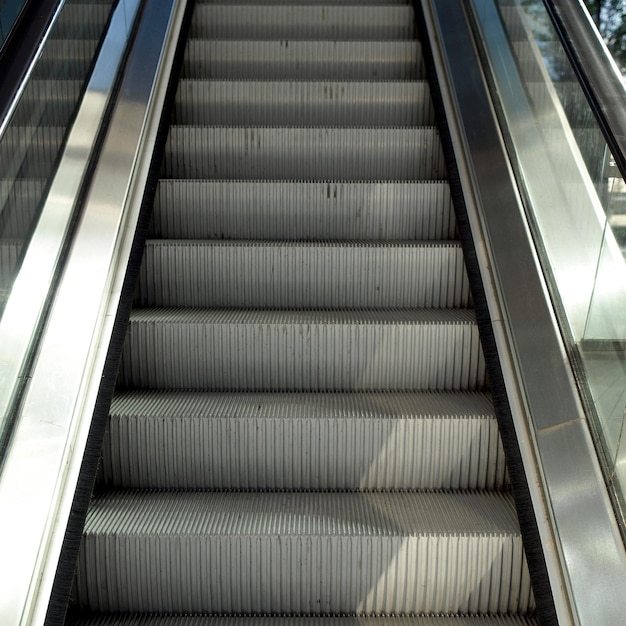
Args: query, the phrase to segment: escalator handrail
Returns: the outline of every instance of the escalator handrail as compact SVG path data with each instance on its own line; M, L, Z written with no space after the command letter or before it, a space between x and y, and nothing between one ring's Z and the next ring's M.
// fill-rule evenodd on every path
M613 58L594 23L582 0L543 0L555 28L601 130L622 176L626 180L626 84Z

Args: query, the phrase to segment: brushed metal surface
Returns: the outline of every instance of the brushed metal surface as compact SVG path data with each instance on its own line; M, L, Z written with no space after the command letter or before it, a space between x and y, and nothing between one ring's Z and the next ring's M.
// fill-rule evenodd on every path
M509 495L426 493L377 494L150 492L112 492L95 499L88 515L76 578L79 604L98 610L117 611L247 613L348 614L423 613L525 612L532 607L530 584L512 499Z
M171 178L318 180L387 181L442 180L446 174L438 130L434 128L377 129L325 128L207 127L172 126L169 132L163 166L163 176Z
M434 113L428 84L424 81L326 81L190 80L179 81L172 120L174 124L204 125L313 126L410 126L434 124Z
M338 241L334 242L246 241L224 241L164 240L147 241L140 273L136 302L138 306L183 307L237 307L282 309L333 308L382 308L468 307L469 302L469 287L460 242L399 242Z
M152 236L207 239L257 239L330 240L339 239L386 240L413 239L420 240L453 239L456 225L447 181L431 182L323 182L174 180L161 179L158 185L151 228Z
M346 41L230 41L190 40L187 45L182 72L183 78L273 79L316 80L413 80L425 78L420 43L413 41L370 41L364 42Z

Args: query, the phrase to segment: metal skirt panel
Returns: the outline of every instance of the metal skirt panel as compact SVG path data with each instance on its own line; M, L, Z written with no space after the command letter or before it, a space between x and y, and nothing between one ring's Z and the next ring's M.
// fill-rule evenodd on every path
M512 498L508 495L443 493L337 494L162 492L115 492L95 499L89 513L79 558L77 585L79 602L93 609L111 611L328 614L333 613L381 614L388 613L524 613L531 607L530 583Z
M394 240L440 240L454 238L456 224L447 182L353 182L213 181L161 179L158 186L151 228L152 235L165 238L232 239L254 239L331 240L335 239Z
M424 125L433 126L435 121L429 86L425 81L380 82L368 81L228 81L182 80L178 86L173 117L173 124L200 125L307 126L359 126L394 127Z
M384 181L439 180L447 176L437 128L386 129L223 127L204 127L172 126L169 133L163 167L164 176L170 178L321 180L380 180Z
M452 390L481 388L484 383L485 365L473 312L464 310L286 311L248 311L221 309L139 309L132 314L122 360L120 382L126 387L185 389L286 390L356 390L429 389Z
M343 41L230 41L188 40L182 72L182 78L209 79L230 79L355 80L409 80L424 79L425 73L420 44L415 41L369 42Z

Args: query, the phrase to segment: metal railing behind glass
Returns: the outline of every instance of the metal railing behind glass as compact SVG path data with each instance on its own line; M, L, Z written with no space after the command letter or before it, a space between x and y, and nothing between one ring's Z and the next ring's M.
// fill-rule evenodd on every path
M9 438L16 403L25 380L25 368L34 348L33 341L40 328L66 242L66 237L76 211L90 156L95 147L104 112L110 97L129 33L128 9L123 1L112 18L113 0L88 0L78 3L69 0L60 4L12 105L8 116L0 122L0 459ZM101 48L107 52L101 62L95 63L95 55Z
M624 161L624 154L614 155L605 138L607 127L603 128L588 97L593 85L609 81L612 86L611 106L618 106L616 85L621 87L621 110L614 115L605 115L604 120L623 117L626 110L626 92L616 67L606 51L605 77L582 87L579 78L590 73L590 69L573 68L548 11L541 0L494 0L500 27L504 30L515 66L507 67L502 63L501 42L492 40L493 29L485 19L487 12L484 6L477 8L476 15L482 22L482 34L500 96L500 103L519 177L528 201L526 207L552 290L553 299L563 314L561 322L566 341L583 371L580 380L584 396L592 399L589 413L592 429L596 434L608 478L622 507L626 499L626 439L622 440L626 409L626 185L615 161ZM520 86L516 91L510 88L512 69L519 76ZM583 26L594 28L589 18ZM620 147L620 137L611 144ZM619 520L624 527L624 518L620 511ZM594 57L596 67L599 59L595 50ZM586 56L582 51L577 57L583 60Z

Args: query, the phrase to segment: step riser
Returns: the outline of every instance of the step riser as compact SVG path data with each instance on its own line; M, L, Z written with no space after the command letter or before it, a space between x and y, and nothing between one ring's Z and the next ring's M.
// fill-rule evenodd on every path
M99 39L111 12L112 1L107 4L90 3L87 1L83 4L66 3L56 23L52 32L52 37L59 39Z
M368 7L314 6L291 7L287 6L251 7L197 5L190 33L190 38L284 40L300 39L319 40L359 40L412 39L414 32L412 7L407 6Z
M338 418L314 419L282 416L244 419L235 417L116 416L112 417L103 452L103 483L109 486L132 488L168 488L310 490L488 489L501 488L505 485L504 456L499 439L497 424L493 418L453 419L442 416L438 418Z
M3 237L9 239L24 239L28 237L33 223L34 217L40 202L45 184L45 180L39 179L21 180L0 180L0 197L4 202L4 206L0 211L0 223Z
M124 351L120 381L124 387L186 389L286 390L455 390L480 388L484 381L484 363L476 324L409 323L400 325L386 324L306 323L189 323L172 316L172 321L140 321L132 317Z
M88 73L94 55L98 46L98 40L94 39L72 40L65 40L53 39L48 41L41 58L38 62L33 73L33 78L48 79L53 75L60 80L78 80L83 81Z
M64 132L63 127L49 126L36 127L30 126L10 126L7 130L0 145L0 161L6 169L1 173L5 177L17 176L21 178L47 178L56 159L63 140Z
M266 42L244 41L218 41L190 40L187 45L182 73L182 78L209 79L257 79L328 80L411 80L422 79L426 76L418 42L334 42L274 41Z
M460 244L389 246L335 246L316 244L253 245L213 244L156 240L148 241L140 274L137 304L141 306L194 307L311 308L389 308L466 307L469 299L469 287Z
M448 183L383 183L237 182L160 180L150 229L153 235L166 238L247 239L365 239L376 240L413 239L417 240L452 239L455 233L455 222Z
M170 128L163 170L164 177L173 178L319 180L439 180L445 177L445 164L437 130L428 128L410 129L365 129L253 128L216 128L176 126Z
M434 125L434 114L428 86L426 82L382 83L350 82L283 82L275 83L263 81L201 81L185 80L179 84L173 117L173 124L220 125L298 126L368 126L391 127L425 125Z
M45 125L65 126L73 114L81 89L81 83L77 81L66 81L34 80L29 83L12 120L12 124L27 125L39 124L41 120Z
M88 597L91 610L114 611L244 613L346 614L508 612L520 609L514 597L520 586L506 590L513 570L519 579L523 564L522 537L437 536L433 537L381 538L297 536L263 538L191 537L143 537L119 538L114 535L100 539L86 537L81 551L79 568L84 569L89 562L93 579L89 593L79 587L79 597ZM92 562L106 556L110 564L106 570L94 568ZM472 572L472 582L468 582L465 570ZM105 589L98 581L108 581ZM461 571L457 563L465 564Z
M79 602L97 610L118 611L238 613L355 614L406 613L510 613L532 609L527 569L511 498L480 494L350 494L158 493L115 493L96 499L89 513L79 559L77 585Z

